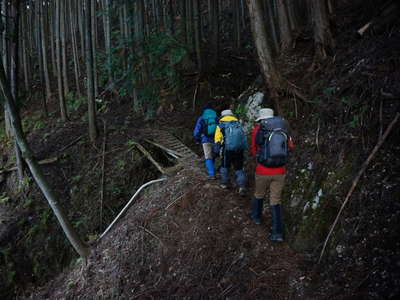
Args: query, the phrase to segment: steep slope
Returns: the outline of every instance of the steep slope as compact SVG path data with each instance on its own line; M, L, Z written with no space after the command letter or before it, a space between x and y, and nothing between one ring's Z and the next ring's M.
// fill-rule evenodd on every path
M106 299L120 299L173 297L192 298L212 298L231 297L245 299L277 299L301 297L303 292L301 267L302 257L291 250L287 244L273 244L268 240L270 221L268 217L263 225L253 225L248 217L249 207L249 199L239 197L234 190L226 191L221 189L215 181L207 181L204 172L198 167L199 163L188 161L184 169L158 186L151 188L132 206L127 214L117 227L97 245L87 265L80 263L51 283L41 292L33 294L30 299L84 299L97 296Z

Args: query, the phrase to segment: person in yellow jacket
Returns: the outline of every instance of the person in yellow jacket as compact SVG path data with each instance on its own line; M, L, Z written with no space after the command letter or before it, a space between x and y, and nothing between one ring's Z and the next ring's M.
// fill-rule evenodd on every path
M246 138L242 127L238 119L233 114L231 110L223 110L221 113L221 117L215 132L214 141L214 152L216 155L221 154L221 166L220 170L221 178L221 188L227 189L230 185L230 181L229 170L232 164L235 171L236 182L239 187L239 194L245 195L246 193L247 178L243 168L244 164L244 151L247 147Z

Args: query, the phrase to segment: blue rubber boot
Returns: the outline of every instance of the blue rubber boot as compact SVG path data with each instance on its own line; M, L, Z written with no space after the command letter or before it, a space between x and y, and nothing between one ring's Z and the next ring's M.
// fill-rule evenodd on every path
M278 205L273 205L271 206L272 220L272 231L271 240L277 242L283 242L283 230L282 213L282 209L280 204L276 204Z
M205 164L209 178L215 179L215 172L214 163L212 159L206 159L205 162Z
M247 191L246 187L247 185L247 178L245 173L244 170L237 170L236 172L235 170L236 181L239 187L239 193L241 196L245 196Z
M260 199L258 198L253 197L251 201L251 218L255 223L256 224L261 224L261 220L263 209L263 198Z
M229 169L227 168L221 167L220 169L221 177L221 181L220 181L222 189L223 188L228 188L229 184Z

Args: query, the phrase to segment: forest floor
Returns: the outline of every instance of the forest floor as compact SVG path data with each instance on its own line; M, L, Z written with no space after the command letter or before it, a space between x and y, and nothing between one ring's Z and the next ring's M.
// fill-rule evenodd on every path
M266 206L263 225L254 225L249 217L254 163L248 159L246 169L250 179L250 188L248 197L240 197L235 189L223 191L216 181L207 180L201 159L185 162L183 168L165 182L152 186L141 195L114 229L99 244L93 243L93 252L86 266L72 254L64 254L69 247L52 217L36 217L47 207L38 190L33 189L20 198L18 205L5 201L0 204L0 217L6 228L0 232L0 247L9 241L15 254L8 262L16 266L17 273L13 279L27 290L16 290L12 298L25 296L34 299L125 299L192 298L271 299L390 299L399 294L400 278L398 255L398 206L393 195L399 195L398 186L390 190L394 194L381 192L381 202L374 201L375 184L361 190L367 199L359 197L364 203L350 207L345 219L356 216L357 232L349 234L345 251L319 266L315 264L316 253L300 253L291 248L287 242L276 244L269 241L270 214ZM74 224L89 239L89 233L101 232L105 225L83 217L99 210L99 195L102 159L105 154L105 182L104 207L116 214L142 183L161 176L145 159L136 165L137 157L132 157L130 141L142 139L140 128L172 128L175 135L200 154L199 146L192 144L191 131L202 104L208 103L211 93L219 109L224 108L252 84L258 71L253 58L239 62L228 55L221 58L221 67L201 81L208 88L199 87L196 113L190 112L195 84L192 79L187 81L186 105L176 102L171 109L165 109L154 122L145 122L134 117L131 100L126 98L111 101L104 97L105 110L99 114L99 129L104 139L100 138L94 147L88 140L84 106L75 112L71 121L63 124L56 119L57 104L50 106L51 116L43 128L31 127L28 137L38 159L57 157L59 162L43 167L63 205L70 209L70 218L80 220ZM304 141L315 138L316 125L311 116L321 113L326 123L325 142L321 136L321 150L337 143L336 136L354 136L343 123L352 121L354 112L359 112L364 103L337 103L338 95L347 95L349 90L358 98L369 97L366 101L373 109L368 113L377 114L374 94L399 95L399 51L400 31L399 27L376 37L356 38L352 29L362 27L364 20L348 16L338 26L337 56L317 66L304 76L305 71L312 63L312 47L306 40L297 55L284 58L286 78L302 89L313 102L298 102L297 112L289 117L298 149L293 158L296 166L314 153ZM394 149L398 149L398 137L394 136L384 154L373 166L370 175L362 181L386 185L393 182L400 172ZM361 131L362 141L357 144L348 141L343 147L345 155L351 148L365 158L377 139L370 126L364 124ZM49 228L47 235L59 236L53 250L38 237L30 241L32 226L44 219ZM383 120L374 119L373 128L386 127L397 108L396 99L388 98L382 106ZM29 252L42 247L46 250L39 262L44 270L32 276L34 268ZM23 111L25 119L38 120L41 113L28 103L29 109ZM331 149L322 155L321 161L336 162L337 153ZM15 187L13 178L1 181L0 193ZM94 197L88 201L72 201L80 192ZM10 156L2 144L2 163L10 163ZM294 100L282 95L282 106L294 106ZM53 263L59 265L58 271L68 266L55 280ZM293 166L289 180L295 180L297 170ZM76 184L84 177L87 181L85 186ZM245 65L238 74L237 64ZM316 102L323 94L325 102ZM1 214L13 208L13 214ZM19 246L25 242L25 252ZM389 168L385 174L381 166ZM58 252L63 254L56 259Z

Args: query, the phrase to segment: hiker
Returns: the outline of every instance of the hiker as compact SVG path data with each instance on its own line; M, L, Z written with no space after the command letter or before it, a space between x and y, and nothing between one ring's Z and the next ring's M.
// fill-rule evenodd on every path
M196 143L202 143L205 161L205 166L207 170L208 176L211 179L216 179L216 175L215 171L213 154L212 149L214 141L214 136L218 120L217 114L210 104L208 104L203 107L203 111L201 116L197 119L193 134Z
M288 159L288 148L293 149L294 145L288 134L288 123L284 118L277 116L274 117L274 111L269 108L264 108L259 110L259 116L256 120L257 123L253 129L252 134L251 155L256 157L257 162L255 172L255 189L254 196L251 201L251 218L256 224L260 224L263 210L263 203L265 195L268 189L270 195L269 199L271 208L272 220L272 228L271 241L283 242L283 226L281 202L281 195L284 185Z
M220 186L225 189L229 188L230 182L229 169L232 164L235 171L236 182L239 187L239 194L243 196L246 194L246 189L247 179L243 168L244 162L244 151L247 147L246 137L239 121L233 114L231 110L228 109L221 112L221 118L215 132L214 147L213 151L216 155L221 154L221 164L220 173L221 177Z

